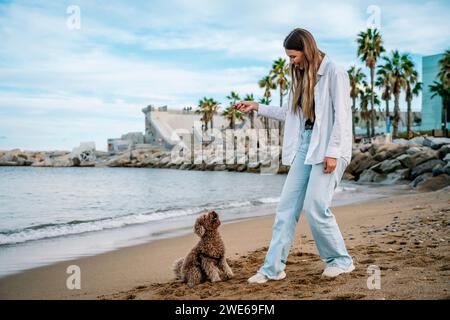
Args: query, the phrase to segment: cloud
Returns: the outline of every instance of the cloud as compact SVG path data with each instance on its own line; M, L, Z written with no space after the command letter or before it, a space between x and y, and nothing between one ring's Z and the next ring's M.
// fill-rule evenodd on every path
M269 69L273 60L284 55L282 42L286 34L295 27L303 27L313 32L320 47L338 63L346 67L357 62L355 35L366 27L367 9L371 1L320 1L294 0L275 2L267 0L236 1L180 0L123 2L78 1L81 11L81 30L69 30L66 26L66 2L48 2L40 4L27 0L0 4L0 113L0 134L8 137L8 144L46 146L53 136L55 145L72 147L76 139L88 139L90 133L95 141L102 141L121 132L143 130L141 108L148 104L167 105L176 109L188 105L195 106L201 97L210 96L226 105L225 96L233 90L241 94L253 92L257 97L263 93L256 83ZM381 11L381 30L386 48L409 52L420 59L420 55L438 53L448 48L450 38L449 5L444 1L377 1ZM24 125L20 130L11 125L15 120ZM58 138L61 132L66 132L63 139ZM415 108L419 100L414 99Z

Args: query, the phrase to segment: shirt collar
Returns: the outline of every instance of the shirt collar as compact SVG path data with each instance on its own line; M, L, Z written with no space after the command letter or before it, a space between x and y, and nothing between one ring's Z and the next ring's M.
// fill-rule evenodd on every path
M323 58L321 63L317 72L318 75L321 76L323 75L327 64L328 64L329 60L328 56L326 53Z

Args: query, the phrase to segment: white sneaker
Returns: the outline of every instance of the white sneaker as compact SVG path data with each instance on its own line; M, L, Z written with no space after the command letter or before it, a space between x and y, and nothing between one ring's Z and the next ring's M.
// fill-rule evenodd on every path
M332 277L336 277L343 273L348 273L352 272L355 268L356 267L352 264L349 268L345 269L340 268L335 266L330 266L325 268L324 272L322 274L323 276Z
M269 278L266 276L260 273L259 272L254 275L248 279L248 283L254 283L261 284L266 282L269 280L281 280L285 278L286 276L286 274L283 270L277 277L273 278Z

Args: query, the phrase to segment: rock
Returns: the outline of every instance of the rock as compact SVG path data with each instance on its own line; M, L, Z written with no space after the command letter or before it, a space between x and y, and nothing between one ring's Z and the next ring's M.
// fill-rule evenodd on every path
M150 155L150 157L143 159L140 161L139 162L141 167L152 167L154 166L156 162L155 159L153 159Z
M247 168L247 172L255 173L259 173L260 171L260 165L262 165L258 162L251 162L253 163L248 163Z
M408 140L403 138L396 138L398 139L393 139L392 142L396 144L402 145L406 145L408 144Z
M450 153L448 153L448 155L447 153L445 157L443 157L443 161L448 162L446 163L450 162Z
M106 165L109 167L120 167L125 166L131 163L130 156L129 158L129 153L125 153L111 158L110 160L106 162Z
M155 158L160 158L168 155L167 152L160 150L158 151L156 151L152 153L152 156Z
M61 157L69 154L71 152L65 151L52 151L48 156L52 159Z
M188 163L184 163L178 168L181 170L189 170L191 166L192 165Z
M441 174L446 173L445 166L446 165L440 164L436 164L433 168L432 170L433 176L437 176Z
M373 144L369 151L373 157L373 159L379 162L383 161L387 159L394 158L400 155L405 153L408 148L408 146L404 145L400 145L393 143L385 143L387 144L383 144L377 145L378 144Z
M359 179L360 174L367 169L378 163L377 161L373 159L372 155L368 152L360 152L355 155L352 159L351 163L347 166L346 171L352 175L357 179Z
M214 167L214 171L225 171L226 169L226 165L224 164L216 164Z
M277 173L280 174L287 174L289 171L290 167L285 165L280 165Z
M250 169L258 169L260 167L261 163L257 162L250 162L252 163L248 163L247 167Z
M414 165L413 158L411 154L403 154L396 158L395 159L400 162L403 167L408 168L412 168Z
M363 153L368 152L371 147L372 145L371 143L367 143L363 145L358 149Z
M245 164L241 164L237 166L236 171L241 172L246 171L247 167Z
M182 164L180 163L169 163L168 166L170 169L178 169L180 168Z
M411 174L411 178L414 179L418 176L426 172L432 172L432 169L438 164L446 165L444 164L446 163L441 160L435 159L432 160L430 160L412 168Z
M444 159L449 153L450 155L450 144L449 144L442 146L438 151L438 156L440 159Z
M450 162L447 162L446 166L444 168L445 173L449 175L450 175Z
M67 155L60 156L52 159L53 165L55 167L70 167L74 165L74 162L71 157L70 154L65 154ZM79 158L74 158L77 159Z
M72 165L76 167L80 166L81 162L79 158L75 157L71 159L72 161Z
M394 171L398 169L402 169L403 168L402 164L399 160L395 159L389 159L391 160L386 160L380 163L379 167L375 166L371 168L371 169L379 173L389 173ZM374 167L378 167L375 169Z
M80 167L95 167L96 163L93 161L85 161L80 163Z
M4 155L0 158L0 162L16 162L20 159L18 158L22 158L26 160L28 159L27 155L23 154L24 153L20 150L22 149L14 149L4 153Z
M437 176L424 180L415 187L421 191L434 191L439 190L446 187L450 185L450 176L446 174L442 174Z
M226 164L226 167L227 171L236 171L237 167L237 165L235 164Z
M350 181L355 181L356 179L354 178L356 177L351 174L352 173L346 172L344 172L342 179Z
M401 182L402 181L409 180L410 174L410 169L406 168L407 169L401 169L394 172L389 173L386 178L386 179L380 182L380 183L390 185Z
M421 146L423 145L424 137L420 136L407 140L408 139L398 138L400 139L395 139L391 142L401 145L414 146L414 145Z
M205 163L202 163L198 164L194 164L192 167L193 170L205 171L206 167L206 164Z
M159 162L159 165L162 166L166 166L171 161L171 157L170 156L166 156L162 158L161 158Z
M444 145L450 144L450 138L438 137L425 137L423 144L425 146L431 147L432 149L436 150L440 148Z
M35 162L30 166L37 167L53 167L53 162L48 158L45 159L41 161L37 161Z
M17 162L11 161L6 161L0 160L0 166L16 166L18 165Z
M422 146L425 138L424 136L419 136L415 137L409 140L409 145L415 145L413 144L417 145Z
M409 148L407 151L406 149L406 154L411 155L418 153L423 151L423 149L419 147L413 147Z
M404 166L411 169L416 166L425 162L430 161L428 160L438 159L438 152L434 150L428 149L427 149L423 151L409 156L409 159L408 157L404 157L400 159L399 159L401 156L396 159L403 163L401 164Z
M358 182L378 182L382 181L386 179L386 175L384 174L378 173L370 169L366 169L359 177Z
M428 179L433 177L433 174L431 172L427 172L425 173L420 175L415 178L410 184L411 187L414 188L420 183Z

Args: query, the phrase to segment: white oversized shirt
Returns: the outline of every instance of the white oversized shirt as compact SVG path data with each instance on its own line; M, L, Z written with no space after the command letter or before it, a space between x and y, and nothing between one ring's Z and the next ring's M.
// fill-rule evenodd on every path
M346 71L339 67L325 55L321 63L317 73L319 79L314 88L315 110L315 120L310 143L305 160L305 164L315 164L323 162L325 157L342 158L349 164L351 159L352 151L352 118L349 77ZM297 115L292 110L292 94L290 93L286 103L282 107L260 104L257 113L259 115L278 120L285 121L284 132L284 137L282 149L282 164L287 165L291 165L295 157L297 148L301 143L301 134L305 129L305 124L306 120L301 109Z

